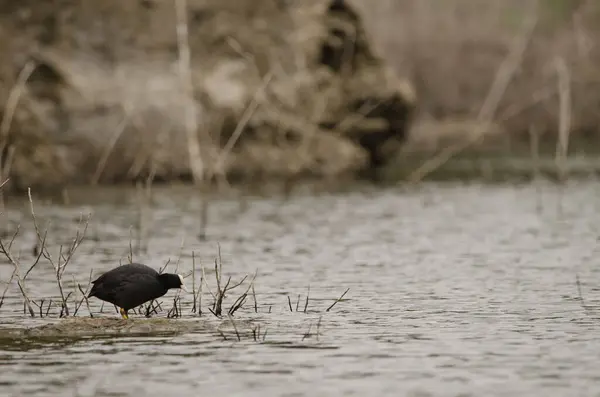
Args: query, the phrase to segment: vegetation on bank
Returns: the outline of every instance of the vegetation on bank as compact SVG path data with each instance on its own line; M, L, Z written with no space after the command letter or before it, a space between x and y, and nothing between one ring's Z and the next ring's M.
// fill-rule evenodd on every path
M100 6L90 1L64 3L59 13L51 4L41 7L27 1L0 9L1 31L12 40L0 44L11 63L0 63L0 100L5 104L0 116L0 181L12 176L5 192L30 188L60 190L71 184L116 183L150 179L155 182L175 180L228 182L272 179L295 180L306 177L328 178L390 175L413 182L436 176L465 152L477 152L485 158L491 146L506 152L503 164L524 152L553 157L561 176L572 156L597 156L600 94L597 69L600 7L591 0L510 0L486 3L476 0L382 0L372 4L354 0L311 0L277 4L271 0L237 2L178 0L125 5L115 0ZM474 166L462 176L480 175L479 166ZM537 167L532 154L526 173Z

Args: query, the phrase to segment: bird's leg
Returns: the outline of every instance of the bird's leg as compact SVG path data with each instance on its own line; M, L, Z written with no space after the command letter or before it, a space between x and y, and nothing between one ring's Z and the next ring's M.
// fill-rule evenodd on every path
M120 313L123 319L128 319L128 316L127 311L122 308L120 308Z

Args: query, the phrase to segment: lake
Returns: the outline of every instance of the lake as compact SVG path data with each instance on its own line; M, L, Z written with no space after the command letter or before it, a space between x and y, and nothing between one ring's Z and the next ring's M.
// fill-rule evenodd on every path
M359 186L342 190L300 188L289 197L252 195L241 198L226 196L210 201L206 240L198 239L202 203L197 193L187 188L154 187L152 206L143 217L146 251L137 252L140 206L135 189L109 188L72 192L66 205L33 199L40 229L50 220L47 245L56 260L60 243L69 246L81 214L92 213L86 237L64 272L63 283L76 302L79 298L73 279L85 288L90 278L128 261L131 240L133 258L158 269L169 261L167 272L179 268L191 290L192 251L196 262L195 283L197 288L204 267L209 287L215 291L214 266L218 244L221 250L222 281L231 276L233 284L248 275L245 283L226 296L227 309L245 290L255 272L256 311L251 295L233 318L260 326L259 338L224 336L214 330L170 335L130 335L28 343L17 341L0 343L0 394L14 396L238 395L243 396L578 396L600 395L600 374L596 366L600 355L600 183L591 180L570 182L563 186L542 182L535 184L428 183L410 187ZM11 251L20 256L22 273L33 263L36 238L27 199L8 201L1 227L5 244L18 224L22 225ZM23 298L13 282L0 309L2 328L31 327L57 320L58 306L50 307L47 319L23 314ZM26 279L32 300L60 301L53 267L43 258ZM207 310L213 299L205 286L202 296L202 316L191 312L192 296L181 294L182 317L170 320L223 323ZM118 318L114 309L92 297L89 302L93 315ZM0 291L12 274L12 264L0 258ZM172 290L162 298L164 309L154 316L165 317L176 293ZM144 315L130 314L133 321L143 321ZM89 315L83 303L77 316ZM326 311L348 289L343 299Z

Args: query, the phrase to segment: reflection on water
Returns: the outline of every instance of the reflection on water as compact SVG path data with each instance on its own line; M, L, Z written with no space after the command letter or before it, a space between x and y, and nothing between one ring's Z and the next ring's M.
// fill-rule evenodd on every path
M267 333L264 341L224 339L214 332L187 333L176 337L125 337L0 345L0 385L3 395L55 395L96 396L141 395L150 396L214 394L254 396L445 395L502 396L525 395L594 395L600 393L600 376L595 365L600 354L599 332L600 269L596 264L600 247L600 187L591 181L568 184L562 191L555 187L471 185L425 185L415 189L369 188L340 193L295 194L287 201L250 196L242 206L237 200L221 199L210 204L209 241L198 241L200 200L190 191L156 189L146 255L134 257L158 269L170 258L172 271L183 241L180 268L191 269L191 250L206 265L209 279L218 241L222 248L224 273L236 280L259 269L256 284L258 314L249 301L235 318L256 320ZM86 283L92 269L95 275L127 259L131 225L136 225L138 215L134 193L107 190L73 199L69 207L38 203L40 222L50 221L52 249L69 242L81 212L93 212L88 235L64 277ZM30 263L35 238L24 203L12 203L3 220L8 230L21 221L23 230L13 249L20 249L23 263ZM18 290L11 289L0 312L0 320L6 326L37 325L47 320L25 318ZM27 279L31 294L37 298L56 296L56 286L50 265L42 262ZM581 306L575 281L578 273L588 310ZM12 268L0 261L0 281L9 279ZM349 294L329 312L323 312L348 287ZM294 307L300 294L300 312L289 312L288 294ZM311 294L307 313L302 312L308 284ZM184 317L190 317L190 298L184 299ZM214 321L206 309L201 321ZM99 312L100 302L93 300L92 311ZM104 316L118 316L104 307ZM205 290L203 306L211 300ZM318 339L315 327L321 316Z

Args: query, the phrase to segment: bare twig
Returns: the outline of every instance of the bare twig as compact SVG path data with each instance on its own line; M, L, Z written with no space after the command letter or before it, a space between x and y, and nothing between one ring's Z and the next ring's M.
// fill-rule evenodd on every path
M350 288L347 288L343 294L337 299L333 302L333 304L329 306L326 310L326 312L329 312L336 304L342 300L345 295L346 295Z
M0 253L3 254L12 265L13 267L13 276L11 276L11 280L15 275L17 279L17 284L21 292L24 299L24 304L28 311L31 317L35 317L35 313L31 305L31 300L29 296L25 287L25 282L21 276L20 271L19 260L12 255L10 249L7 248L1 238L0 241ZM9 245L12 246L12 242L16 236L16 232Z
M179 303L180 299L177 295L173 300L173 304L172 308L168 311L167 317L170 318L176 318L180 316L180 310L178 306L178 301Z
M43 254L47 235L47 229L44 233L43 238L41 242L41 248L37 247L37 256L34 262L26 272L23 278L25 280L29 274L39 262Z
M69 310L67 304L68 296L64 296L64 290L62 282L62 277L77 248L79 247L85 237L89 224L91 214L88 214L84 224L83 214L81 216L76 230L76 234L66 253L63 250L63 245L60 244L57 262L56 263L45 245L46 233L45 231L43 238L38 225L36 217L30 188L28 188L28 196L30 205L30 209L38 241L42 245L39 249L42 256L53 266L63 306L61 310L61 317L63 313L67 316L69 316ZM83 231L81 229L83 223Z
M1 188L6 184L7 184L10 179L11 178L7 178L7 179L0 183L0 188Z
M87 286L85 290L86 291L84 291L79 283L77 283L77 286L82 295L82 299L80 301L78 305L76 305L75 312L74 310L73 316L75 316L84 300L90 316L92 318L94 317L89 305L89 301L87 296L90 288L92 284L91 281L92 281L93 269L89 271L91 272L90 273Z

